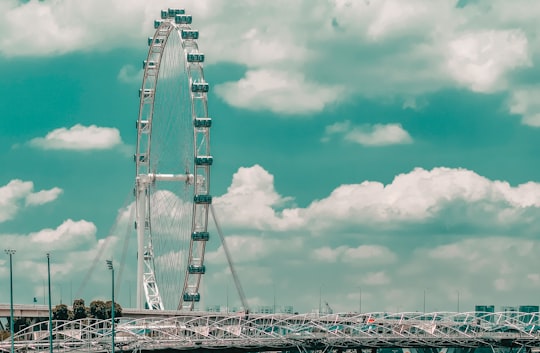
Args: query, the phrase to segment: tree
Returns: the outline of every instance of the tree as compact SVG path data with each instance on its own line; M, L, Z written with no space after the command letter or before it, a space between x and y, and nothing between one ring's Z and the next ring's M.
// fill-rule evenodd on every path
M115 318L118 318L122 316L122 308L119 303L115 302ZM112 301L108 301L104 304L106 305L107 318L111 318L112 316L111 308L112 306Z
M70 312L66 304L60 304L58 306L57 304L53 310L53 319L56 320L67 320L71 317Z
M14 319L14 331L17 332L18 332L31 325L31 320L30 318L20 317Z
M100 300L95 300L90 303L90 313L91 317L102 320L107 319L107 311L105 302L104 302Z
M75 320L85 318L87 317L87 311L88 309L86 308L84 299L75 299L73 303L73 319Z

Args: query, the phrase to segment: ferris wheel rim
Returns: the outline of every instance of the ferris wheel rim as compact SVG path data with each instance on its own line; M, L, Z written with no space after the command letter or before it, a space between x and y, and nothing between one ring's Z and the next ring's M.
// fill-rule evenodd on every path
M137 142L135 159L136 167L136 199L137 210L143 207L138 196L143 194L140 185L149 185L159 179L183 181L188 185L192 185L192 195L191 232L187 265L184 271L184 282L178 302L178 309L192 310L200 298L199 290L202 276L205 272L204 259L208 225L208 205L212 202L209 194L211 157L210 152L210 137L209 130L211 120L208 116L208 106L207 99L208 85L205 81L203 67L204 55L198 51L198 32L191 28L191 17L182 10L170 9L162 12L161 20L155 21L155 30L154 37L149 38L149 48L147 58L143 65L144 70L142 84L140 91L139 112L137 123ZM155 170L150 170L152 141L152 128L155 109L155 94L159 87L159 79L163 54L172 34L178 35L182 48L184 71L187 77L188 87L191 106L189 118L192 122L193 141L191 166L186 165L185 174L162 174ZM144 250L145 257L151 251L151 264L146 267L154 281L156 306L150 305L152 299L147 290L147 285L143 284L145 292L145 299L150 309L164 309L162 299L159 293L159 283L155 282L155 267L152 246L152 233L149 229L147 236L149 240L149 250ZM163 46L157 62L150 60L156 57L154 50L156 45ZM201 135L204 142L203 155L199 154L198 141L197 137ZM198 252L197 257L200 266L196 267L192 264L194 252ZM150 198L146 197L148 205L146 213L150 214L152 209ZM153 77L153 92L148 88L149 77ZM147 145L143 147L142 138L144 134L148 135ZM200 188L200 179L204 179L205 188ZM201 215L207 221L196 221ZM199 85L200 91L194 90L195 84ZM142 264L138 263L138 278L140 270ZM137 252L141 252L140 239ZM202 106L197 112L196 105ZM189 61L190 55L195 59ZM150 108L145 111L147 104ZM138 291L142 292L139 284ZM193 75L194 68L197 74ZM204 114L200 114L201 109Z

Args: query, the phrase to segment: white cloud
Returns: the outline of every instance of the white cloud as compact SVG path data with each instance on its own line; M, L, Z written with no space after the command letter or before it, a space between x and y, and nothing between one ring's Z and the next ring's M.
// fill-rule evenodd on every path
M498 237L493 237L486 239L477 239L475 238L462 240L461 242L440 246L430 251L430 257L440 260L442 259L451 260L466 261L470 263L475 263L485 257L483 253L488 252L493 255L501 257L505 254L520 257L526 257L532 255L535 242L531 240L523 239L516 239L512 242L510 238ZM506 264L502 260L498 267L503 269ZM509 272L505 270L501 272ZM483 246L479 247L480 243Z
M366 182L339 187L326 198L316 201L304 208L287 206L287 198L276 193L272 175L259 166L238 169L226 194L216 198L216 210L240 278L251 305L271 305L274 298L278 306L294 304L295 310L306 311L317 308L320 300L327 301L337 312L357 309L360 292L363 310L422 310L422 293L426 290L426 310L455 310L458 290L463 311L480 301L498 304L529 303L531 293L540 289L540 282L530 266L535 262L540 244L534 237L539 227L537 210L540 206L540 185L534 182L512 187L506 182L489 180L469 170L448 168L418 169L396 176L391 183ZM87 221L67 220L55 228L40 230L27 235L1 234L2 240L17 249L16 274L23 279L17 286L37 288L31 295L38 295L46 270L44 266L44 251L52 251L53 273L67 281L73 278L75 286L87 281L83 295L87 299L102 295L109 288L102 259L108 257L120 258L119 250L129 245L120 244L122 230L118 226L109 236L98 240L96 225ZM205 253L207 270L201 291L205 304L238 305L237 295L215 230L210 226L211 238ZM127 306L128 288L134 293L136 242L132 241L127 254L121 299L122 305ZM468 233L469 228L461 228L455 233L439 233L433 227L434 222L445 222L449 219L468 225L487 224L488 227ZM22 183L9 188L22 204L32 192L32 186ZM131 235L133 205L119 212L119 221L130 230L123 235ZM174 249L169 255L156 257L156 263L167 271L179 252ZM513 210L511 218L498 218L501 211ZM86 280L85 275L93 265L96 273ZM453 207L462 211L454 214L446 212ZM479 217L475 212L479 208L485 212ZM512 292L512 303L508 303L508 294ZM0 277L8 276L0 270Z
M378 2L372 5L376 8L374 17L367 30L368 37L374 40L381 40L386 36L398 33L404 30L409 32L412 27L418 26L419 21L421 23L425 21L425 16L429 16L430 12L429 4L421 1L412 1L404 2L397 0L388 0L390 1ZM442 10L448 11L448 3L442 3Z
M275 190L273 184L273 176L259 166L248 168L240 168L226 194L216 198L215 204L218 214L227 226L263 230L308 230L314 234L322 234L329 229L337 227L373 227L380 232L384 229L403 227L424 222L441 222L441 226L464 225L475 228L496 224L500 227L508 227L518 224L525 227L533 227L540 205L540 185L533 182L512 186L506 182L490 180L466 169L436 168L429 170L417 168L410 172L398 175L387 185L372 181L365 181L358 184L342 185L333 190L328 197L314 201L305 208L295 207L283 207L289 198L279 195ZM333 252L322 252L318 255L329 258L334 257Z
M19 209L18 204L19 200L23 199L29 194L33 188L33 182L24 182L20 180L12 180L7 185L0 187L0 222L2 222L13 218Z
M376 125L365 127L357 127L345 134L345 138L346 140L368 146L378 146L398 144L405 144L412 143L412 139L408 132L402 128L401 124L374 124Z
M120 70L117 77L119 81L127 83L138 83L142 82L143 74L144 70L142 69L138 70L132 65L124 65Z
M302 249L302 240L297 238L288 239L285 241L282 239L259 236L250 236L228 235L225 238L227 248L232 258L235 262L240 264L261 261L265 259L272 259L276 253L281 254L295 252ZM225 253L222 244L216 251L208 253L206 257L210 263L221 264L226 263Z
M509 109L511 113L521 115L523 124L536 127L540 127L540 87L536 87L525 87L516 89L512 92L509 104Z
M43 250L53 249L58 250L64 250L77 249L84 245L89 244L95 241L96 229L94 224L85 220L75 221L68 219L55 229L44 229L38 232L29 234L29 241Z
M37 192L33 192L34 186L33 182L14 179L7 184L0 187L0 223L9 220L13 219L20 210L23 205L23 200L26 200L26 206L30 206L41 205L53 201L62 193L62 189L57 187L47 190L42 190Z
M114 48L118 46L133 46L137 43L143 43L148 31L152 26L152 20L159 12L160 6L150 4L142 0L133 0L128 7L120 0L107 1L99 0L90 2L61 0L57 1L31 1L23 3L16 0L6 0L0 4L2 19L0 26L0 31L5 34L0 41L0 53L6 56L45 56L60 55L74 51L105 50ZM173 1L166 1L161 5L166 8L168 4L173 6ZM27 19L31 19L32 26L27 25Z
M375 272L367 273L364 279L363 278L363 283L367 285L375 285L373 286L384 285L390 283L390 280L387 274L383 271L378 271L380 272Z
M264 229L272 226L276 226L280 227L278 218L275 213L274 207L279 207L290 199L281 196L275 191L273 181L273 176L270 174L259 165L248 168L241 167L233 176L232 182L225 195L215 198L214 204L221 219L230 225L239 226L248 226L258 229Z
M93 223L85 220L74 220L68 219L55 228L48 228L26 234L0 234L0 238L12 248L16 249L13 269L15 278L18 278L14 291L18 303L30 303L33 297L41 298L44 294L45 282L47 278L47 266L46 253L50 254L51 275L53 303L58 303L63 286L64 302L68 304L71 295L85 298L88 303L97 297L102 299L107 297L103 289L108 288L110 277L101 275L105 273L106 269L104 262L100 261L106 258L120 257L118 252L121 247L116 236L112 236L102 239L97 239L96 235L97 229ZM83 293L78 293L77 287L84 288ZM8 276L0 271L0 277ZM128 266L126 273L132 272ZM6 301L5 297L0 301Z
M332 248L328 246L324 246L313 250L312 258L319 261L332 263L339 262L350 263L348 264L376 265L392 263L396 260L396 255L386 247L378 245L362 245L355 248L353 248L346 246L340 246L336 248Z
M450 269L456 273L468 273L470 282L478 281L476 284L471 283L469 288L479 288L484 285L497 292L503 292L520 290L540 285L535 275L531 276L528 264L533 263L540 245L537 240L519 238L515 236L500 236L502 237L471 238L459 240L443 245L434 247L426 251L427 257L421 262L430 263L434 266L433 271L438 271L442 268L448 268L444 271L448 273ZM415 254L423 259L423 254ZM431 272L425 268L423 272Z
M449 50L447 63L450 74L458 82L468 87L473 91L484 92L490 92L503 87L505 73L517 67L521 67L530 65L527 36L520 30L485 30L483 31L465 33L452 40L449 44Z
M334 249L327 246L325 246L320 248L314 249L313 254L313 258L320 261L326 262L333 263L337 261L339 256L343 253L343 249L342 247L336 248Z
M412 138L406 130L399 124L377 124L371 125L353 126L349 120L342 122L338 122L328 126L325 129L325 133L321 141L325 142L329 141L332 135L338 135L347 141L367 146L380 146L400 144L408 144L413 142Z
M522 217L527 207L540 207L540 185L532 182L513 187L505 182L491 181L471 171L462 169L438 168L429 171L418 168L409 173L396 176L392 182L386 186L380 183L365 181L360 184L344 185L337 188L326 198L314 202L305 209L298 210L297 217L310 227L321 227L325 229L338 220L353 224L374 224L379 222L396 221L415 222L428 220L438 216L455 203L461 211L453 221L475 224L479 222L494 222L501 225L505 225L523 222L527 219Z
M0 3L0 30L4 35L0 41L0 53L4 56L30 56L61 55L69 52L131 47L141 48L146 37L153 34L152 21L159 16L160 8L185 7L195 18L193 26L201 29L200 47L207 55L207 63L230 62L247 67L248 71L244 78L217 86L217 91L227 103L237 107L255 110L267 110L280 114L296 115L318 113L332 104L357 96L373 98L392 96L411 97L458 86L481 92L512 89L511 72L517 68L525 68L531 65L531 55L540 52L540 39L535 13L540 9L536 0L513 2L494 0L476 1L457 9L455 1L410 0L405 3L397 0L365 1L276 1L253 4L248 0L238 1L233 4L217 0L198 2L165 0L159 4L142 0L133 0L127 8L121 0L104 1L62 0L52 2L7 0ZM135 73L126 66L120 72L119 79L132 81ZM27 25L28 18L32 18L32 26Z
M342 100L343 88L337 85L325 85L307 81L304 75L282 71L262 69L247 72L245 77L237 82L229 82L216 86L216 93L229 104L233 106L253 110L268 110L278 114L299 115L319 112L329 105Z
M77 124L70 128L59 128L50 132L44 137L35 138L30 141L31 146L48 150L96 150L110 149L122 143L119 131L115 128L99 127L95 125L85 126Z
M343 256L343 262L355 263L359 261L366 261L380 263L393 263L396 259L396 255L386 247L378 245L362 245L356 248L349 248L344 251Z
M38 192L29 194L26 197L26 205L40 205L56 200L63 190L57 187L55 187L49 190L42 190Z

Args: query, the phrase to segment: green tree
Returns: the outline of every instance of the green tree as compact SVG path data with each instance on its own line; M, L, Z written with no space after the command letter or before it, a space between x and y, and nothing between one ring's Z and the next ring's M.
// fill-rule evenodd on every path
M60 304L58 306L57 304L53 310L53 319L56 320L67 320L71 317L70 312L66 304Z
M75 320L85 318L87 317L87 313L88 309L86 308L84 299L75 299L73 303L73 319Z
M107 319L107 310L105 302L104 302L100 300L95 300L90 303L90 316L97 319Z
M23 317L19 317L14 319L14 331L17 332L18 332L31 325L31 320L28 318Z
M122 316L122 308L119 303L115 302L115 318L118 318ZM108 301L104 304L106 305L107 318L111 318L112 316L111 308L112 304L112 301Z

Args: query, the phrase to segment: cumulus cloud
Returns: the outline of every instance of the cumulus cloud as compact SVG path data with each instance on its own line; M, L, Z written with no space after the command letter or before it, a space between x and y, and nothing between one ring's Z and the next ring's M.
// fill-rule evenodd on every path
M246 262L250 263L256 261L263 261L265 258L270 259L274 257L276 253L282 254L287 253L293 253L301 250L303 242L299 238L288 239L286 242L282 239L248 235L228 235L226 238L226 245L230 253L231 257L241 264ZM207 256L209 262L217 264L225 264L226 260L225 253L222 244L216 251L210 252Z
M124 65L120 70L117 77L119 81L127 83L138 83L142 82L143 72L145 71L142 69L138 70L132 65Z
M509 103L509 109L511 113L521 115L523 124L536 127L540 127L540 87L533 87L525 87L519 88L513 91Z
M400 309L422 311L422 290L427 287L427 310L444 309L455 310L456 293L459 289L462 306L484 300L503 304L508 288L520 288L524 291L540 286L526 264L531 261L539 242L532 239L539 229L540 185L532 182L514 186L504 181L490 180L470 170L440 167L429 170L418 168L397 176L388 184L372 181L340 186L327 196L304 207L291 207L279 201L287 198L276 192L272 175L259 166L240 169L227 193L216 199L216 211L226 235L230 239L234 261L239 263L241 277L250 279L247 290L253 303L265 304L265 300L253 283L263 286L272 284L292 294L300 286L304 307L318 302L317 292L322 288L332 300L341 303L333 306L349 311L361 286L363 299L371 298L364 306L379 310L383 305L397 311L395 304L398 297ZM226 263L221 249L208 252L208 263L213 266ZM325 286L305 283L304 279L314 273ZM491 293L484 299L477 297L486 291ZM455 283L456 289L448 289L448 283ZM380 291L385 286L400 289ZM334 126L333 130L342 131L344 127ZM227 235L234 228L235 234Z
M278 114L296 115L303 114L308 114L321 111L330 104L335 103L342 99L343 87L336 85L326 85L308 81L301 75L281 71L261 69L247 72L245 77L236 82L229 82L216 86L216 93L229 104L233 106L253 110L268 110Z
M408 144L413 142L412 138L406 130L404 130L400 124L377 124L371 125L353 126L349 120L342 122L338 122L328 126L325 129L325 134L321 140L321 141L325 142L329 141L332 135L339 135L346 141L360 144L366 146L380 146L400 144Z
M26 205L41 205L53 201L58 198L58 196L64 191L57 187L55 187L49 190L42 190L38 192L27 195L26 200Z
M34 138L29 142L31 146L47 150L99 150L110 149L122 143L119 131L115 128L99 127L95 125L85 126L77 124L70 128L59 128L50 132L44 137Z
M381 271L377 272L372 272L367 274L363 281L364 284L369 285L384 285L390 283L390 280L388 276L385 272Z
M251 229L272 229L276 230L309 229L316 232L326 230L336 226L343 227L359 226L383 229L436 221L444 215L445 225L466 225L473 228L496 224L503 228L512 225L534 225L534 219L540 205L540 185L531 181L514 187L503 181L492 181L469 170L439 167L429 170L417 168L410 172L398 175L387 185L373 181L366 181L356 184L342 185L333 190L326 198L314 201L305 208L282 206L288 198L280 195L274 189L273 176L258 165L251 168L241 168L235 175L231 186L226 194L216 199L216 207L229 225L247 227Z
M53 284L53 302L60 302L61 285L64 285L64 302L68 303L65 285L73 283L72 294L89 301L97 297L105 298L106 294L99 288L107 288L106 276L101 276L106 270L104 264L95 269L98 274L90 275L99 259L112 258L118 255L119 244L117 235L111 235L102 239L97 239L97 228L93 223L85 220L76 220L68 219L54 228L47 228L25 234L1 233L0 238L11 247L17 250L14 261L14 276L19 279L14 289L19 303L30 303L33 297L41 297L43 293L44 282L47 278L47 268L46 253L50 253L51 276ZM76 293L77 285L85 289L84 293ZM0 270L0 278L9 275ZM5 264L0 263L0 269L3 269ZM5 296L0 300L5 301Z
M453 221L476 225L486 222L494 222L503 226L530 220L527 211L535 212L540 203L540 185L532 182L513 187L506 182L488 180L471 171L462 169L436 168L430 171L418 168L409 173L396 176L390 184L386 185L376 182L365 181L359 184L343 185L335 189L327 198L314 202L305 209L298 211L298 217L302 218L309 227L319 226L326 228L329 219L339 219L350 223L367 224L390 221L415 222L424 222L455 210L454 216L446 215Z
M60 55L74 51L105 50L121 47L140 47L142 39L152 34L152 22L162 8L181 6L195 15L194 27L201 29L200 47L207 55L207 64L223 62L238 64L249 69L244 77L219 85L216 92L229 104L244 109L272 111L277 114L306 115L321 112L330 105L358 96L377 98L393 95L407 98L454 87L464 87L477 92L492 92L512 88L512 71L530 67L532 55L540 51L535 14L540 9L536 0L522 0L518 3L501 0L480 0L458 7L455 1L436 2L424 0L344 1L275 1L257 4L256 12L249 0L239 1L233 4L215 0L197 2L166 0L158 4L141 0L133 0L127 8L121 0L85 2L81 0L48 2L7 0L0 3L0 29L4 35L0 41L0 53L4 56L29 56ZM138 75L126 65L119 73L119 79L130 81ZM23 19L33 18L30 28Z
M464 239L432 248L425 252L428 258L433 260L434 266L439 269L453 264L455 272L466 271L470 274L472 280L478 280L498 292L504 292L511 289L536 287L540 286L534 275L526 264L533 260L540 245L537 240L508 236L500 236L484 238L472 238Z
M372 20L367 29L367 36L373 40L381 40L390 35L403 31L410 31L412 27L418 26L418 23L424 22L431 12L430 6L426 2L416 1L403 2L394 0L391 0L371 5L368 7L375 7ZM442 9L448 11L448 4L442 4Z
M506 72L517 67L530 65L527 36L520 30L488 30L476 32L466 33L454 39L449 44L449 49L447 65L451 75L458 82L477 92L490 92L500 88Z
M79 248L80 246L88 244L95 240L96 228L94 224L90 222L82 220L80 221L75 221L68 219L55 229L44 229L38 232L29 234L28 238L30 242L35 244L43 250L53 248L56 250L66 250Z
M260 166L256 165L248 168L241 167L233 176L232 184L228 189L226 194L215 198L215 207L219 210L220 218L226 219L227 224L234 226L249 226L258 229L264 229L272 226L276 226L279 220L275 213L275 208L284 204L291 199L283 197L275 191L273 181L274 177Z
M47 190L42 190L37 192L33 192L34 188L33 182L29 181L23 181L18 179L14 179L7 184L0 187L0 223L13 219L23 206L33 206L40 205L54 201L62 192L62 189L57 187Z
M295 310L306 311L317 308L319 301L327 301L336 311L350 311L358 306L359 292L363 310L422 310L422 293L426 293L426 310L455 310L458 291L463 309L484 301L495 304L528 303L531 297L526 294L540 290L540 281L529 265L535 262L540 244L535 237L539 228L540 185L531 182L515 186L483 177L470 170L449 168L417 169L398 175L387 185L372 180L338 187L329 195L304 207L290 206L287 198L276 191L273 176L259 165L241 168L236 173L226 194L215 198L215 207L239 276L251 305L269 305L274 299L278 305L295 305ZM97 257L109 256L120 257L117 250L128 245L119 243L121 230L114 231L105 238L98 239L96 225L87 221L67 220L60 225L25 235L2 234L2 239L17 249L17 271L28 271L29 275L23 277L38 288L46 272L38 253L50 248L54 259L53 273L82 279ZM205 303L226 305L225 298L230 298L230 303L238 303L234 282L230 277L222 247L210 224L211 239L205 254L207 269L201 290ZM454 233L438 233L433 222L447 223L449 219L474 227L456 229ZM134 282L136 243L129 245L125 277ZM156 257L156 263L167 271L174 258L181 257L179 248ZM104 276L91 276L85 293L99 293L100 288L107 288ZM32 191L29 185L20 183L11 187L11 191L22 203ZM119 221L132 229L133 205L119 212ZM128 293L124 290L123 301L127 302ZM511 290L513 303L507 302ZM172 216L164 210L163 217ZM449 213L457 208L462 212ZM480 223L487 227L475 228ZM124 282L123 290L130 287Z
M117 46L133 46L147 36L144 28L152 28L151 21L159 9L141 0L132 1L131 6L125 6L120 0L108 1L97 0L87 4L83 1L34 1L22 2L15 0L7 0L0 4L2 19L0 26L0 30L6 34L0 41L1 46L0 53L5 56L47 56L60 55L71 52L80 51L112 49ZM25 26L24 23L27 18L32 18L33 26ZM41 33L37 37L34 33ZM171 6L173 1L168 1ZM123 18L122 22L117 20ZM114 36L109 35L114 32Z
M353 248L346 246L340 246L336 248L333 248L326 246L319 248L313 250L312 256L315 260L332 263L337 262L343 262L352 264L375 265L386 264L394 262L396 259L396 255L386 247L378 245L363 245Z

